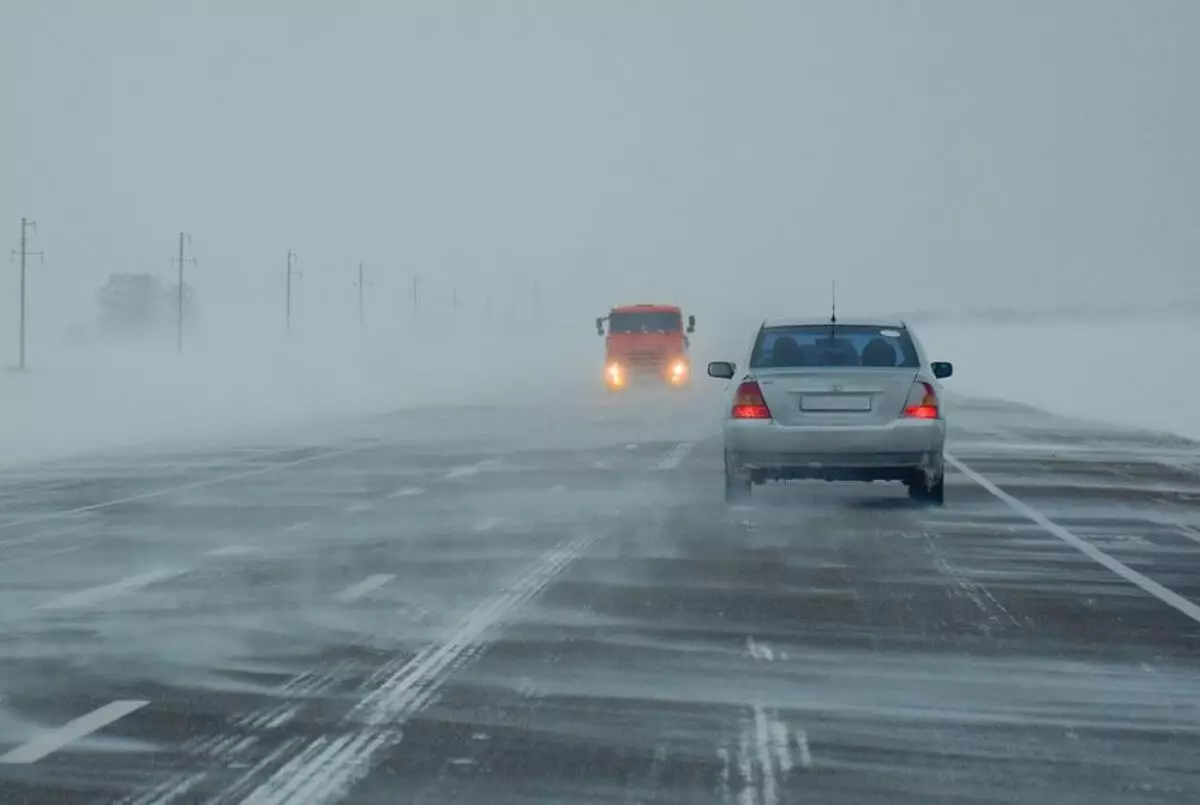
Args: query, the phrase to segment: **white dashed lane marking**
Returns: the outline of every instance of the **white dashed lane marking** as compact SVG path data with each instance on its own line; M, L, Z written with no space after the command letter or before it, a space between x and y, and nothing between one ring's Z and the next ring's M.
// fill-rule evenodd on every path
M497 460L493 459L487 459L476 463L456 468L445 474L444 479L455 479L477 475L482 471L492 467L497 464Z
M149 704L143 700L117 700L72 721L56 729L50 730L25 744L17 747L0 757L0 763L9 764L28 764L35 763L47 756Z
M426 491L421 487L409 486L397 490L389 495L388 498L393 498L417 496L422 494Z
M368 577L362 581L347 588L335 596L335 600L345 603L355 601L362 598L371 592L387 584L396 578L396 574L377 574Z

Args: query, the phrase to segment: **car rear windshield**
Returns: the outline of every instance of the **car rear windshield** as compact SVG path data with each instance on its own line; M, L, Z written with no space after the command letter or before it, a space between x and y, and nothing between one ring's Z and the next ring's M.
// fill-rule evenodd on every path
M609 333L637 333L676 332L681 330L681 315L677 312L639 312L635 313L611 313L609 320Z
M760 331L751 356L750 368L794 367L919 367L919 359L913 342L906 329L866 325L827 324L823 325L789 326L765 328Z

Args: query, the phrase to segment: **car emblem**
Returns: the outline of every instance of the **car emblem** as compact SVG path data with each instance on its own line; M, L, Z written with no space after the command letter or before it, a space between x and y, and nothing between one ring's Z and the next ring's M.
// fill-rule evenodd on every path
M836 383L832 383L829 387L831 391L836 392L841 392L843 389L843 385Z

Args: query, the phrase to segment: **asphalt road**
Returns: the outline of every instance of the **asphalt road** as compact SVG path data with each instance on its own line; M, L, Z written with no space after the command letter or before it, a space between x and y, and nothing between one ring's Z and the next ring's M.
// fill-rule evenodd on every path
M917 507L896 487L814 483L758 488L750 506L726 509L711 401L680 396L663 406L636 399L402 413L350 423L336 433L178 453L143 451L48 464L0 473L0 803L370 803L854 803L1051 803L1200 803L1200 446L1088 425L1007 404L961 401L953 406L955 469L942 510Z

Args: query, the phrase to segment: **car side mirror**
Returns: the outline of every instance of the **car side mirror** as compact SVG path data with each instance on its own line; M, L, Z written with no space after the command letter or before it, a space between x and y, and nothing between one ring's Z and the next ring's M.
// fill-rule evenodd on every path
M932 362L931 367L932 371L936 379L943 379L951 377L953 373L953 365L949 362Z
M602 336L604 335L603 322L603 318L596 318L595 322L598 335Z
M736 364L730 362L720 361L708 363L707 372L710 377L721 379L732 379L736 371Z
M688 318L687 329L687 333L694 333L695 327L695 316L690 314Z

